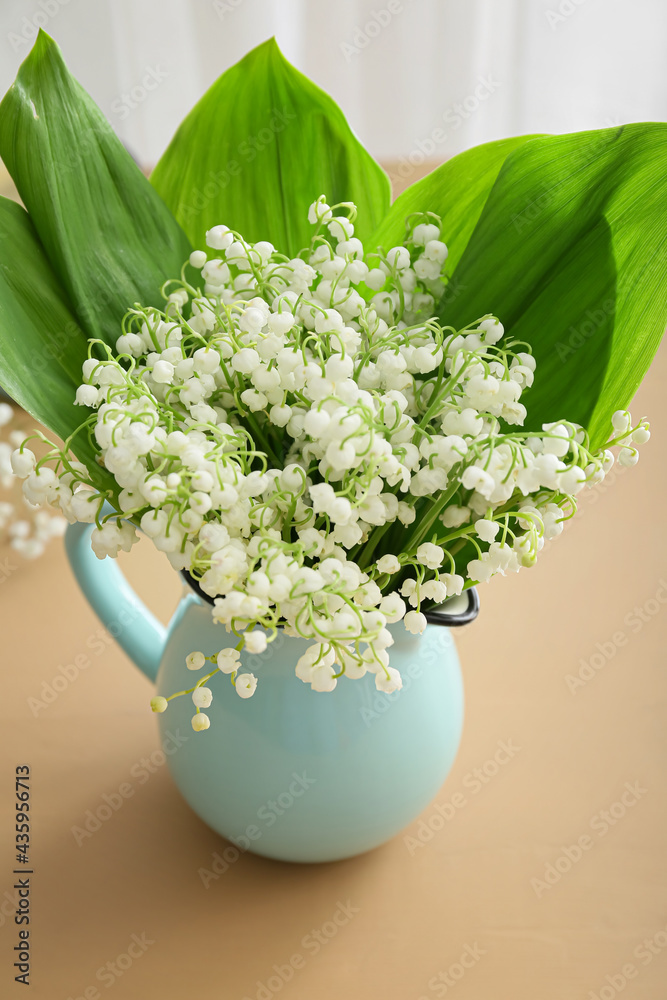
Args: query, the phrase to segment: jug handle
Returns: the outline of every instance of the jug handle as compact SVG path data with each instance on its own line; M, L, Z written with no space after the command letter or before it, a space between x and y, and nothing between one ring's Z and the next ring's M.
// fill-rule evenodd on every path
M155 681L166 643L167 630L141 601L129 584L114 559L109 557L99 560L91 548L90 539L94 524L76 522L68 526L65 536L66 552L75 577L84 595L103 624L110 632L124 651L149 680Z

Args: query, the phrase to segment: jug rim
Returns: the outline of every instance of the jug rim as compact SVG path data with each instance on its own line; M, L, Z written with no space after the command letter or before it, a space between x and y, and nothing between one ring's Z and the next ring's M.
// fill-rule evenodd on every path
M470 623L478 617L480 609L479 595L475 586L470 586L458 597L453 597L446 601L442 605L431 608L423 612L428 624L449 627L459 627ZM214 606L214 601L201 587L199 582L188 571L184 569L179 572L185 581L197 595L201 599L210 606ZM467 603L465 608L459 611L446 611L448 604L461 601L467 595Z

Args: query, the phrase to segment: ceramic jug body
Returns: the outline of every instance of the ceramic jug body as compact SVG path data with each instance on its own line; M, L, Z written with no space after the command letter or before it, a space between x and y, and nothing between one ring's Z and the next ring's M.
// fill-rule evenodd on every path
M437 793L453 763L462 730L463 696L460 668L450 631L430 624L422 636L411 636L401 624L390 627L395 639L390 659L404 677L404 689L391 695L376 691L373 674L354 681L341 677L334 692L317 693L295 676L295 664L310 642L279 633L263 655L250 657L246 667L258 676L258 687L251 699L241 700L224 674L210 680L214 703L206 710L212 726L201 734L191 731L193 707L189 697L174 700L159 719L163 740L174 727L187 739L169 758L169 768L184 798L208 824L242 849L289 861L329 861L357 854L385 842L412 821ZM193 675L185 666L185 656L194 649L210 654L238 641L211 620L210 608L197 598L189 599L172 627L157 679L158 693L166 695L193 685Z
M295 676L295 663L311 642L280 633L263 654L244 657L244 668L258 676L258 688L250 699L240 699L227 676L219 673L208 682L214 702L205 710L211 721L209 730L195 733L190 722L195 711L190 695L173 700L158 720L169 769L184 798L206 823L243 850L287 861L322 862L353 856L386 842L414 819L436 795L453 763L461 736L463 716L463 689L459 662L450 630L430 623L422 635L410 635L400 623L390 627L395 641L391 649L391 662L403 675L404 689L389 695L376 690L372 673L358 680L340 679L333 692L317 693ZM210 655L239 641L211 619L210 606L188 588L167 630L145 609L111 560L98 561L88 546L90 525L76 525L69 528L66 543L73 569L86 595L104 623L125 617L129 624L119 633L119 642L165 696L194 686L198 675L187 669L184 657L195 649Z

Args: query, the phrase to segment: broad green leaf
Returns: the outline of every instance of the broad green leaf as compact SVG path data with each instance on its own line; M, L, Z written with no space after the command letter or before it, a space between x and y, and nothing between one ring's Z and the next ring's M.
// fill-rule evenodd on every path
M525 396L529 427L537 428L545 421L568 418L588 427L595 448L608 438L613 410L627 407L650 364L667 323L667 123L645 123L604 130L532 139L512 152L503 165L472 236L451 278L456 294L446 298L440 310L443 321L458 327L489 311L497 314L511 335L531 343L537 362L535 385Z
M5 198L0 198L0 384L19 405L64 440L81 425L89 411L73 404L76 388L81 382L81 366L87 355L86 335L77 323L27 214L21 206ZM95 454L86 435L82 434L74 439L72 447L78 458L85 463L99 487L117 491L113 478L95 463Z
M68 293L80 323L89 336L100 337L115 345L124 312L137 301L145 305L163 305L160 289L166 279L178 276L191 249L183 232L113 132L100 110L67 70L58 46L42 31L19 71L17 79L0 104L0 154L13 178L53 267Z
M409 187L395 200L386 216L368 242L367 249L382 247L385 251L396 245L401 245L405 236L405 221L412 213L431 211L442 218L442 238L448 246L448 270L451 275L468 242L499 172L510 153L535 136L520 136L487 143L462 152L435 169L429 174Z
M257 47L221 76L186 117L153 172L151 180L196 247L204 248L206 230L217 224L226 224L251 241L270 240L281 253L294 254L310 242L313 230L306 219L309 205L323 193L331 204L352 200L358 207L356 234L363 242L379 224L390 204L390 185L388 177L352 133L343 114L334 101L286 61L273 38Z

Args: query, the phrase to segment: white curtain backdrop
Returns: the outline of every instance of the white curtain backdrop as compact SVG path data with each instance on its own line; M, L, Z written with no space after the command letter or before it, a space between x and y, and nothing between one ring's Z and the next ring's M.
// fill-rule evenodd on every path
M101 106L119 134L143 165L154 164L183 116L216 76L254 46L274 33L286 57L338 100L356 132L379 159L418 164L421 158L444 159L473 144L511 134L570 131L640 120L667 119L667 71L664 54L667 37L667 3L663 0L310 0L111 0L2 0L0 7L0 87L7 89L40 24L60 43L70 67Z

